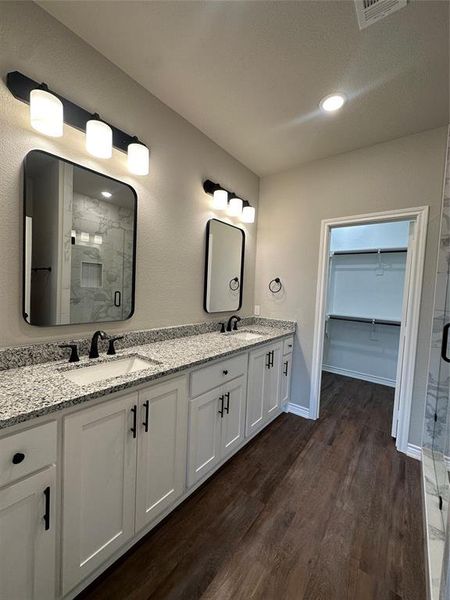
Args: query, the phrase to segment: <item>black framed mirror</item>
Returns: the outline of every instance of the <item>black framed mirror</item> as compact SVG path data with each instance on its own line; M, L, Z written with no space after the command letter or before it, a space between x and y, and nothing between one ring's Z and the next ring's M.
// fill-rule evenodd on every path
M134 310L137 202L136 191L127 184L41 150L33 150L26 156L24 165L23 270L23 316L30 325L44 326L121 321L130 318Z
M206 233L206 251L204 297L204 310L209 313L237 311L242 307L245 246L245 232L240 228L216 219L212 219L207 222Z

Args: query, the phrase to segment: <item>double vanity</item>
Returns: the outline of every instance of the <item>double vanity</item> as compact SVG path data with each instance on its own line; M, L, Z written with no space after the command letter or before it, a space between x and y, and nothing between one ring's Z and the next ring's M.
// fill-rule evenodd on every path
M0 534L0 597L36 599L72 598L159 522L247 442L280 414L288 402L295 323L252 318L244 320L237 331L222 333L210 330L212 324L126 334L117 344L117 355L107 356L103 342L99 359L81 358L80 362L46 361L35 347L21 363L26 365L4 370L0 379ZM49 344L41 351L51 356L57 346ZM15 353L9 351L10 367Z

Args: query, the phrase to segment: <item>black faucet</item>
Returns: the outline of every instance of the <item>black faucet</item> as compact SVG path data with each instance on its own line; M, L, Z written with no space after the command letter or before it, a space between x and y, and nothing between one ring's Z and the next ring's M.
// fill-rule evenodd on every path
M98 346L98 340L99 338L103 340L107 338L107 334L104 331L98 330L93 335L91 342L90 350L89 354L89 358L97 358L99 357Z
M237 331L237 322L241 321L241 319L240 317L236 315L232 315L229 319L227 323L226 330L227 332L231 332L233 330ZM233 320L234 322L234 327L233 324Z

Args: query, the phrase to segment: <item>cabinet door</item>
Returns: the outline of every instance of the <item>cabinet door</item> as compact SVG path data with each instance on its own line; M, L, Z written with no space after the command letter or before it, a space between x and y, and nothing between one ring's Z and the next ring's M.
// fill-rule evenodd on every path
M246 378L242 376L223 386L224 402L224 408L222 422L221 451L221 459L233 453L236 447L241 443L244 438L245 414Z
M55 597L55 468L53 466L35 475L31 476L0 491L0 598L7 600L50 600Z
M280 387L282 355L282 343L280 342L270 346L271 358L270 363L270 367L266 372L266 378L264 389L264 414L269 419L273 417L280 409Z
M220 461L221 445L221 423L222 419L219 411L221 408L223 400L221 398L223 395L221 388L218 388L189 401L189 434L188 485L191 486L199 480L215 466Z
M280 388L280 407L283 408L288 404L290 395L291 367L292 369L292 354L288 354L283 356L282 361L282 366Z
M186 380L184 376L167 382L155 385L139 393L140 418L139 423L136 497L136 529L139 530L155 518L168 507L183 493L185 486L187 439L187 413Z
M95 407L83 409L65 419L64 428L63 522L63 590L65 594L108 558L134 535L135 482L136 470L136 435L133 431L137 418L138 394L134 393L115 400L107 401Z
M246 428L246 435L249 436L258 430L263 426L265 419L265 399L267 383L267 377L270 370L269 367L270 346L266 346L250 352L249 361L248 382Z

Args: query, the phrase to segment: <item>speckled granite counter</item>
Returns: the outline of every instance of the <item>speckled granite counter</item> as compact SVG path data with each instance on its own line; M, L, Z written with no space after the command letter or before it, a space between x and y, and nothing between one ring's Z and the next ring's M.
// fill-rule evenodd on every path
M252 331L262 336L250 341L245 341L233 335L214 332L175 338L128 347L118 351L115 357L102 356L98 359L81 358L80 362L70 365L65 361L55 361L5 370L0 373L0 429L44 415L147 382L229 355L241 352L293 333L295 329L295 323L287 321L273 321L263 324L261 319L241 327L247 331ZM113 360L134 354L157 362L145 370L82 386L69 381L64 375L64 371Z

